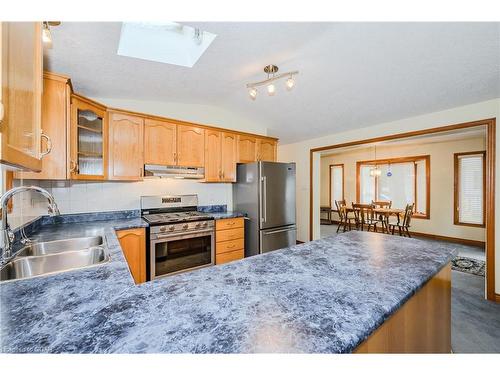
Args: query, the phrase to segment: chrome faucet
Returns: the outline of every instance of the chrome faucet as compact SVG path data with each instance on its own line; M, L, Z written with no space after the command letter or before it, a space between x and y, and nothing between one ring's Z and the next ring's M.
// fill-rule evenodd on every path
M47 198L49 204L48 207L48 212L50 216L55 216L60 215L60 213L54 198L47 190L37 186L21 186L10 189L0 197L1 219L1 227L0 227L2 236L1 243L0 263L11 257L12 245L14 238L14 234L7 221L7 204L12 197L18 193L29 191L35 191Z

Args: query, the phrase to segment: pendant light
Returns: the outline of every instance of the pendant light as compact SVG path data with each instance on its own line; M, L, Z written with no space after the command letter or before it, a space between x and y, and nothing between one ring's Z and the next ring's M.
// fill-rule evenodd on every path
M371 176L376 178L381 176L381 171L378 166L377 162L376 145L374 147L375 163L375 167L371 169L370 170L370 176Z

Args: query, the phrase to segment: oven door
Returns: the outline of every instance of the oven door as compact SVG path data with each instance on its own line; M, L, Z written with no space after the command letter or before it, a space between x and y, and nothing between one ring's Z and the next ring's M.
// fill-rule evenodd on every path
M150 245L150 279L153 279L185 271L208 266L214 264L214 234L213 230L176 234L160 234L151 236Z

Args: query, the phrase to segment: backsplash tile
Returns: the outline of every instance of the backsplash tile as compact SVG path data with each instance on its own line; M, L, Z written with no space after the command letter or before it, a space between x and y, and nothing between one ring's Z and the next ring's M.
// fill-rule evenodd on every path
M181 194L198 194L199 206L218 206L212 210L220 211L231 210L232 206L232 184L205 184L191 180L161 179L147 179L143 181L130 182L66 181L30 180L14 180L15 186L28 185L41 186L53 194L62 214L71 214L93 212L140 210L140 195ZM12 227L16 228L37 217L47 214L47 202L45 198L36 193L27 192L14 196L13 211L9 216L9 221Z

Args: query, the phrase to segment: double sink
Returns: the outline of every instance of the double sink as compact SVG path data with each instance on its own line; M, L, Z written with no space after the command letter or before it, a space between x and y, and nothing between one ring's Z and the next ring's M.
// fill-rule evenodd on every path
M10 262L3 266L0 270L0 281L4 281L28 278L78 269L105 263L109 260L109 256L103 236L93 236L89 237L73 238L47 242L33 243L26 246L21 249Z

